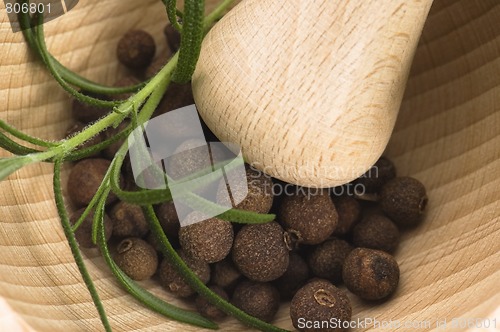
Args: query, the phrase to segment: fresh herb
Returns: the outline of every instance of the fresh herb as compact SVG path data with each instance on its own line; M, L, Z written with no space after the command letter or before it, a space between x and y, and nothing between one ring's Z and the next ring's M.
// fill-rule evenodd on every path
M170 81L188 82L191 78L200 52L202 37L235 0L225 0L211 13L204 18L204 0L185 0L184 13L176 9L176 0L163 0L171 23L181 34L181 48L158 73L148 81L128 87L108 87L89 80L68 69L50 54L45 44L42 13L36 13L32 18L26 13L19 13L19 20L26 41L30 48L39 58L60 86L76 99L84 103L113 110L73 136L59 141L49 141L30 136L0 120L0 147L11 152L15 156L0 159L0 181L28 164L40 162L54 162L53 188L58 215L76 264L87 287L106 331L112 330L97 290L85 266L84 259L75 238L75 232L93 210L92 241L98 245L109 268L118 281L126 291L145 306L171 319L205 328L216 329L217 325L198 314L178 308L156 297L131 279L116 265L107 247L103 223L105 202L111 191L124 201L142 206L164 254L193 288L224 312L232 315L247 325L266 331L284 331L276 327L250 316L232 305L205 286L184 263L172 248L159 224L151 204L172 200L168 186L161 190L126 191L120 188L118 177L128 147L126 140L112 161L96 193L80 217L71 225L64 201L61 185L61 167L64 162L78 160L91 155L126 137L136 128L150 119L169 85ZM246 223L264 223L274 219L274 215L232 209L218 216L224 220ZM127 118L131 119L131 125L114 137L89 147L82 147L83 143L110 127L115 127ZM218 206L186 190L186 200L194 207L217 211ZM122 101L111 101L87 96L79 91L103 95L111 95L133 92L132 97ZM29 3L29 0L18 0L20 4Z

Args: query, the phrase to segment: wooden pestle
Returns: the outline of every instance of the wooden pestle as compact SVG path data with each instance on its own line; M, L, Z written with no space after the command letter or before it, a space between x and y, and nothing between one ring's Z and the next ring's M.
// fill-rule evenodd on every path
M299 185L311 187L330 187L347 183L367 171L382 154L391 135L399 109L413 57L432 0L396 0L382 1L348 0L244 0L215 25L204 40L200 57L193 79L194 97L202 118L221 141L237 143L241 146L245 160L273 177Z

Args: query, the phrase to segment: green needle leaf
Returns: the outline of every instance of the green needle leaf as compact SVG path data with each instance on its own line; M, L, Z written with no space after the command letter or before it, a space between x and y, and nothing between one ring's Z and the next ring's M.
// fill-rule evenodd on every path
M55 68L60 74L63 79L69 83L85 91L101 94L108 95L118 94L131 92L135 92L141 89L147 82L143 82L136 85L124 87L111 87L99 84L89 80L77 74L64 66L48 52L47 54L52 61ZM31 49L42 59L41 51L35 39L33 28L31 26L29 13L21 10L18 14L18 20L24 36ZM20 3L29 3L29 0L21 0Z
M28 155L25 156L19 156L3 158L0 158L0 181L2 180L19 169L29 164L34 163L39 161L35 159Z
M162 0L166 7L167 13L168 18L171 24L177 31L181 32L182 28L179 23L177 17L179 12L177 8L176 0Z
M179 62L173 75L172 80L178 83L186 83L191 80L191 77L195 69L201 48L201 44L204 34L204 0L185 0L184 18L181 36L181 41L179 53Z
M86 267L81 253L78 246L74 233L72 232L70 222L67 213L62 193L60 176L61 170L61 160L57 159L54 164L54 169L53 186L56 205L63 229L77 266L86 286L90 293L101 320L106 331L111 332L111 328L102 303L96 289L91 277Z

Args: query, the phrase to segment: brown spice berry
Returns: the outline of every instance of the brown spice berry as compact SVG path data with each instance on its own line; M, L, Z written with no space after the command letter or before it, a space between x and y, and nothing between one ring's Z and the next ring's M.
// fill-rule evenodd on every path
M113 236L121 238L126 237L143 237L149 230L149 225L144 215L140 206L125 202L119 202L110 209L110 216L113 221L114 228L113 231Z
M392 179L396 176L396 169L394 164L388 158L381 156L377 161L369 170L353 182L356 185L362 185L366 193L375 193L379 191L385 183Z
M292 252L290 254L288 267L286 271L280 278L276 279L273 283L277 288L280 294L282 300L291 300L295 293L305 284L309 277L310 273L309 267L304 259L298 254Z
M428 201L425 188L421 182L411 177L397 177L385 184L382 189L381 194L381 205L384 212L393 221L398 225L403 226L414 226L421 220Z
M225 206L234 206L234 208L261 213L268 213L272 207L273 201L273 195L272 191L273 183L271 177L260 171L255 170L250 166L246 165L245 169L246 173L246 178L241 181L231 181L231 188L227 185L226 181L222 180L219 185L217 196L218 203ZM232 200L246 192L248 193L241 201L235 205L229 200L228 191L232 194L231 198Z
M179 49L181 40L181 36L179 32L170 24L167 24L164 29L164 33L167 40L167 42L172 52L176 52Z
M109 160L97 158L93 158L91 159L84 159L75 164L70 173L68 181L68 194L72 202L79 207L88 205L95 194L104 177L107 170L110 164ZM117 200L117 197L111 193L106 200L106 204L109 204Z
M368 300L377 300L385 298L395 291L399 282L400 269L397 263L393 256L383 251L365 248L355 248L346 258L343 268L343 279L346 286L350 291L362 298Z
M215 285L219 286L227 290L232 290L237 283L241 276L241 274L236 267L232 261L229 257L228 257L223 260L214 264L213 266L212 281Z
M195 223L180 228L179 235L180 245L186 253L197 259L203 260L208 263L213 263L224 259L229 253L232 247L234 236L232 224L228 221L216 218L211 218ZM191 216L196 216L200 212L194 212L187 216L188 221Z
M102 137L101 133L100 133L95 136L78 146L79 149L87 148L100 143L103 141L103 137ZM85 124L81 122L77 122L67 130L66 135L68 138L73 136L86 128ZM92 156L96 156L101 152L97 151L96 152L92 154Z
M192 90L191 83L181 84L175 83L171 83L168 89L165 93L156 111L158 115L166 113L170 111L175 110L182 107L194 104L194 99ZM192 127L190 128L184 128L187 126L179 126L178 122L177 124L172 124L167 130L175 130L174 136L185 137L184 131L187 129L187 133L192 132Z
M306 194L300 193L296 195L283 197L280 209L281 220L286 231L293 233L298 238L297 242L312 245L319 244L327 239L334 231L337 225L338 219L338 215L334 205L330 198L329 194L324 190L317 194Z
M353 248L350 244L343 240L335 238L332 238L314 248L312 252L308 255L307 260L309 266L314 275L320 278L327 279L335 284L342 282L342 269L345 259Z
M128 32L119 40L117 48L117 56L120 62L131 69L139 69L146 68L151 62L154 57L156 50L155 42L152 36L144 30L132 30Z
M315 279L307 284L298 291L293 298L290 305L290 316L294 327L301 331L321 331L327 332L346 331L342 324L346 324L350 321L352 313L350 302L345 292L339 289L329 282L322 279ZM338 327L332 325L326 326L321 323L324 322L335 322ZM307 322L313 325L309 327L304 326L303 322Z
M395 250L399 243L399 231L396 225L388 218L382 215L374 214L366 217L358 224L354 227L352 241L355 246L381 250L389 253Z
M172 202L167 202L159 204L160 205L155 206L155 211L163 230L169 239L177 238L179 233L180 225L177 213L175 208L175 204L171 201Z
M92 241L92 231L93 217L94 213L92 210L83 221L82 223L75 232L76 239L81 247L88 248L95 248L96 246ZM108 241L112 234L113 228L113 223L106 213L104 216L104 225L105 237ZM70 223L75 224L80 217L84 213L85 208L81 208L73 213L70 218Z
M131 238L133 237L122 240L118 245L117 252L114 258L116 263L128 276L134 280L144 280L153 276L158 267L158 259L156 250L149 244L145 241L139 238Z
M289 262L289 255L288 250L284 241L284 234L283 230L279 224L274 222L263 224L246 225L237 233L234 243L232 254L233 261L243 275L252 280L257 281L271 281L278 278L285 273Z
M107 108L103 108L87 104L76 99L74 99L72 103L72 114L75 119L81 122L86 123L94 122L105 115L111 111L111 110ZM108 100L107 96L99 94L92 93L81 91L85 95L103 100Z
M278 291L269 283L264 283L252 281L244 281L238 284L233 294L232 301L234 305L250 315L266 322L269 322L273 320L279 308L280 298Z
M196 293L185 281L183 277L177 272L175 267L170 264L165 258L160 265L159 270L159 274L161 285L167 290L180 297L188 297ZM178 253L180 257L186 264L200 279L204 284L208 283L210 276L210 266L205 262L193 258L189 256L181 250Z
M338 215L338 224L334 232L335 235L344 235L348 233L352 228L356 222L358 222L361 215L361 209L360 204L354 197L348 196L340 196L333 199Z
M203 316L209 319L218 320L222 319L222 318L226 317L226 313L225 313L207 300L204 296L198 295L196 299L196 307L198 312ZM221 287L215 286L208 287L215 293L223 299L227 301L229 299L227 294Z
M223 151L215 146L212 145L208 146L205 141L197 139L190 139L185 141L175 150L173 155L167 158L166 167L166 173L175 180L179 180L184 177L192 175L197 172L206 169L212 165L212 160L224 160L223 155Z

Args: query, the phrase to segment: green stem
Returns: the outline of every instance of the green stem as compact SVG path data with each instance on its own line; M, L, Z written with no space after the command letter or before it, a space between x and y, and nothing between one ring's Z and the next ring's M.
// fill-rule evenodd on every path
M205 31L207 31L213 23L221 18L229 7L237 0L224 0L221 4L216 7L212 12L205 17L204 23L204 27Z
M166 7L167 13L168 18L171 24L177 31L181 32L182 28L178 21L177 16L177 11L178 13L176 0L162 0L164 3Z
M112 331L111 327L108 320L102 303L89 273L86 267L70 224L69 218L67 213L61 188L61 179L60 181L61 166L62 160L56 159L54 165L54 172L53 183L56 206L61 222L64 233L66 237L76 264L78 268L86 286L89 291L95 306L99 314L101 320L106 331Z
M52 60L55 68L60 74L65 81L85 91L108 95L135 92L141 89L145 85L145 81L136 85L124 87L111 87L99 84L89 80L75 73L64 66L56 59L51 55L49 54L50 59ZM29 14L22 11L20 11L18 15L18 20L24 36L30 48L42 59L41 52L34 36L33 30L31 26ZM19 3L28 3L28 0L23 0Z

